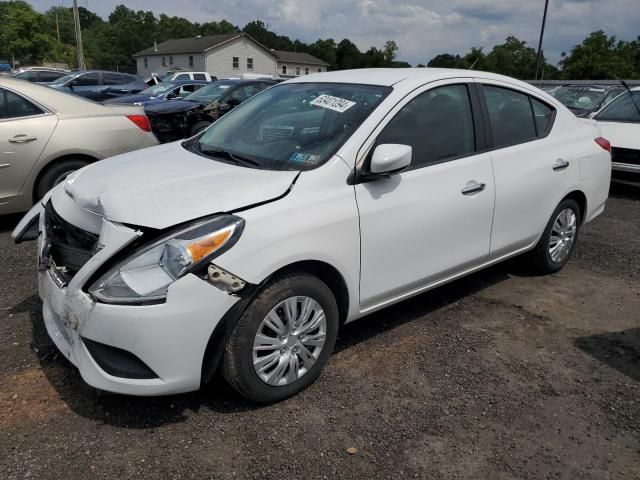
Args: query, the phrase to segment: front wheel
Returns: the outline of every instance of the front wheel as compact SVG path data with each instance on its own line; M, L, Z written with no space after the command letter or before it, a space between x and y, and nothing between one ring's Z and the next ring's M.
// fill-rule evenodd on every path
M280 401L305 389L318 377L334 347L339 323L336 301L331 291L323 281L305 273L295 273L278 278L263 288L245 311L234 328L227 343L223 361L223 374L232 387L248 399L262 403Z
M565 265L571 256L577 240L580 227L580 220L581 216L580 207L574 199L564 199L554 211L537 245L530 255L530 259L537 271L544 274L557 272Z

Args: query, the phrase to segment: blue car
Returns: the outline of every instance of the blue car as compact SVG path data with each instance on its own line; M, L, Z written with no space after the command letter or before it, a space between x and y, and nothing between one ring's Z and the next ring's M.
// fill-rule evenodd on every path
M137 105L147 106L173 99L181 99L197 90L210 82L199 80L179 80L181 81L163 82L147 88L137 94L125 95L105 101L104 103L132 104Z
M147 88L147 86L142 79L134 75L124 73L95 70L86 71L73 72L45 85L96 101L102 101L121 96L137 93Z

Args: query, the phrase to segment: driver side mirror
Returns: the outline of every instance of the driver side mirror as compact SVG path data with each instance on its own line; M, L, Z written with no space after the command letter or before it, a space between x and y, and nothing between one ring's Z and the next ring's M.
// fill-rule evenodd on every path
M174 92L170 92L167 96L166 98L170 100L170 99L174 99L179 97L178 93Z
M371 158L369 170L373 175L389 175L401 172L406 169L410 165L412 157L412 147L408 145L398 144L381 144L376 147Z

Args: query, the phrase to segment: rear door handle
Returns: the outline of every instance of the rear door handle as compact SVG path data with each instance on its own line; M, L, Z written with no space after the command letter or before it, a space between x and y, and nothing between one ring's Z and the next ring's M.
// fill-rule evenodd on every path
M483 191L486 187L486 183L479 183L474 180L467 182L466 186L460 191L464 195L469 195Z
M37 140L37 137L32 136L28 136L23 134L21 135L17 135L7 141L11 142L9 143L14 143L21 144L26 143Z
M554 171L560 171L566 169L570 164L570 162L562 159L557 159L552 168L553 168Z

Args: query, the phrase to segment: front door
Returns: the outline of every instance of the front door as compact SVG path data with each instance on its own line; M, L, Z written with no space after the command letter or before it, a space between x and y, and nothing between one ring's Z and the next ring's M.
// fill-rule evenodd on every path
M0 203L6 203L12 200L21 190L22 186L39 158L51 135L58 121L57 116L47 112L25 98L9 90L0 89Z
M480 264L488 259L495 192L490 154L478 152L476 137L479 131L474 125L469 86L465 83L423 87L395 109L393 118L375 133L376 139L369 151L369 156L376 145L393 143L411 145L412 161L408 170L395 175L357 184L355 188L360 217L361 237L361 282L360 286L361 308L366 309L396 297L412 293L427 285Z

